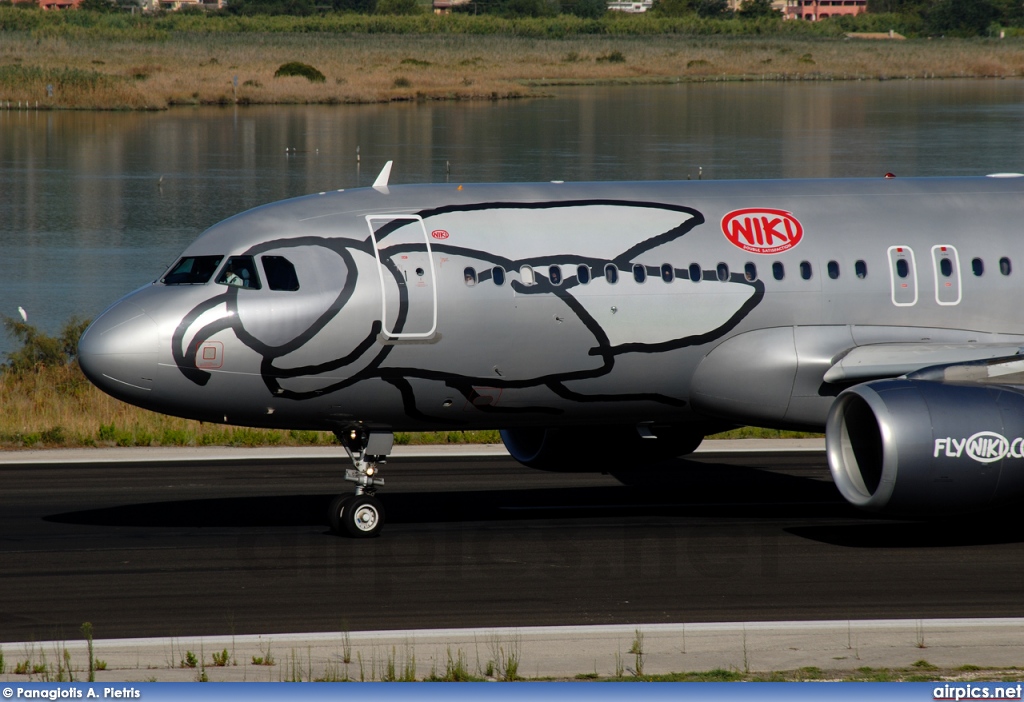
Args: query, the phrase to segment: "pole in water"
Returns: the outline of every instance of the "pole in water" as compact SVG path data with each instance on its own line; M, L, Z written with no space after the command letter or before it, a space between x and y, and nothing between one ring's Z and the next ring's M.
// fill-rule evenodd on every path
M357 163L359 163L361 159L360 152L360 148L357 144L356 151L356 159Z

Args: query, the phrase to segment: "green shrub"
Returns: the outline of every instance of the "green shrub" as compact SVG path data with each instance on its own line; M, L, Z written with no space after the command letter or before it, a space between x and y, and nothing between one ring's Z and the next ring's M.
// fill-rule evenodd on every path
M40 435L40 441L45 444L52 445L64 445L66 437L64 429L58 425L49 429L43 431Z
M423 14L424 8L415 0L379 0L377 4L376 13L382 15L392 15L407 16Z
M274 74L274 78L293 76L304 77L310 82L325 82L326 78L319 70L312 66L301 62L289 62L280 66Z
M625 63L626 59L624 55L621 51L615 50L607 54L597 57L597 62L621 63Z
M79 339L90 322L73 317L65 323L59 335L55 337L45 334L26 321L2 315L2 322L9 335L13 336L21 342L21 347L6 354L7 362L2 369L18 373L25 372L41 367L67 366L77 358L77 345ZM0 87L5 77L0 69Z

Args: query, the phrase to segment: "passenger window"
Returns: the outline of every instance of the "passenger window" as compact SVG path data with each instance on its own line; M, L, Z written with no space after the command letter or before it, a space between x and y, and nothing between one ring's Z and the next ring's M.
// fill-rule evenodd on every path
M523 265L520 270L520 278L523 285L530 286L534 285L536 281L532 267L528 265Z
M671 283L674 279L674 269L672 265L668 263L664 263L661 267L661 277L665 283Z
M579 283L584 284L588 284L591 279L591 271L589 266L581 264L577 268L577 279Z
M777 261L772 264L773 276L777 281L783 280L785 276L784 266L782 262Z
M800 264L800 273L801 277L805 280L810 280L812 276L812 269L811 264L807 261L802 261Z
M464 270L464 277L466 286L471 287L476 285L477 281L477 275L475 269L472 267L466 267Z
M827 266L827 270L829 278L834 280L839 278L840 272L839 265L837 261L832 260L828 262Z
M972 261L972 270L975 276L978 277L982 276L984 272L984 265L982 259L978 258L974 258Z
M696 263L692 263L689 267L688 271L690 280L694 282L700 282L702 279L702 271L700 265Z
M224 258L221 256L197 256L193 257L183 257L160 281L167 285L204 284L208 282Z
M250 289L257 289L261 288L252 256L235 256L229 258L220 276L216 282L220 284Z
M745 279L750 282L757 281L757 270L756 266L753 262L749 262L745 264L744 271Z
M862 279L867 278L867 267L865 261L861 260L855 261L855 273L857 278Z
M558 286L562 283L562 278L560 266L553 265L548 268L549 279L552 285Z
M299 282L293 263L281 256L267 256L261 257L263 267L269 289L279 291L299 291Z
M505 281L505 271L501 266L497 266L492 269L491 274L493 282L497 286L502 286Z
M617 267L613 264L607 264L605 267L605 278L608 284L616 284L618 280L618 271Z
M1002 257L1000 260L1000 271L1002 275L1006 276L1010 275L1011 271L1011 264L1010 259L1006 257Z
M947 278L951 276L953 271L953 268L951 260L947 258L942 258L939 265L940 271L942 276Z
M634 280L638 283L644 283L646 279L646 268L641 264L636 264L632 267Z
M721 261L716 268L717 277L719 281L723 282L727 282L729 279L729 268L727 264Z
M902 278L906 278L909 273L909 268L908 264L906 260L901 258L896 261L896 270L898 277Z

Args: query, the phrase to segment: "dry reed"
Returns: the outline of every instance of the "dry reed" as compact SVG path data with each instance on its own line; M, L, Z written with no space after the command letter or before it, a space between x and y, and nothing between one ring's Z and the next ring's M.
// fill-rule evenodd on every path
M0 372L0 449L142 446L323 446L336 444L332 433L313 431L252 429L203 423L159 414L125 404L101 392L86 380L76 365L55 367L43 367L24 373ZM500 442L499 433L493 430L459 431L397 432L397 444L491 444ZM714 438L795 438L821 435L752 428L742 428L720 434Z
M1019 39L993 40L842 41L828 38L725 36L581 36L563 39L539 39L510 36L240 33L173 33L160 42L97 37L82 39L33 36L25 32L5 32L0 52L0 102L58 109L158 109L183 104L330 104L452 99L502 99L541 94L547 85L740 80L802 80L1018 77L1024 75L1024 45ZM322 84L299 77L274 78L275 71L290 60L311 64L327 76ZM46 91L47 84L55 86L52 97Z
M25 373L0 372L0 449L106 446L192 446L218 445L241 446L302 446L335 444L333 435L326 432L290 430L286 431L223 426L166 416L128 405L102 393L85 379L76 365L55 367L41 367ZM454 431L450 432L408 432L395 434L398 444L493 443L500 441L496 431Z

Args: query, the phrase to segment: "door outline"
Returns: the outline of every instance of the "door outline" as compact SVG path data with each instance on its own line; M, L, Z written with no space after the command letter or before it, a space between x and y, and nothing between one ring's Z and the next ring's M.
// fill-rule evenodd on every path
M933 263L933 271L935 278L935 293L937 305L948 306L958 305L962 298L962 280L960 264L957 250L953 245L934 245L931 250ZM953 301L942 301L940 294L942 290L940 286L940 279L941 275L939 267L939 263L942 253L951 253L948 257L953 262L955 277L950 275L950 278L954 278L956 287L956 299Z
M891 291L891 299L894 306L901 307L908 307L916 305L918 298L918 283L916 269L916 262L913 250L907 246L890 246L888 249L888 256L890 273ZM901 302L897 300L897 280L903 280L897 277L896 266L896 261L900 258L895 254L903 254L904 252L909 256L910 272L910 285L913 291L913 297L912 301L906 302Z
M380 215L366 215L365 218L369 229L376 261L380 286L382 311L381 316L382 332L387 339L425 339L433 337L436 331L438 307L436 270L434 265L430 239L421 216L410 214L384 214ZM373 225L375 221L391 222L401 220L418 222L422 233L430 272L430 283L432 298L432 322L429 330L425 332L395 332L387 328L387 288L384 274L385 270L380 254L379 245Z

